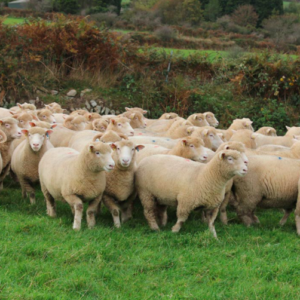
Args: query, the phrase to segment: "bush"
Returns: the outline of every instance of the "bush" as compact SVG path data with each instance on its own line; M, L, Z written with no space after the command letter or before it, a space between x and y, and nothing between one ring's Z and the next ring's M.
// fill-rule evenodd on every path
M112 27L117 23L119 19L117 15L117 14L109 12L105 13L98 13L91 16L91 20L94 20L99 27L99 25L103 25L106 27Z
M161 41L166 42L170 42L172 40L176 39L176 33L174 29L168 26L164 26L159 28L154 32L154 33L156 37L160 39Z
M243 48L237 45L232 47L227 50L228 52L228 56L226 56L230 59L237 59L241 57L245 54L245 52Z
M244 26L250 25L255 27L257 25L258 19L258 15L255 11L253 6L251 5L244 5L240 6L235 10L231 16L232 21L236 24L240 26Z

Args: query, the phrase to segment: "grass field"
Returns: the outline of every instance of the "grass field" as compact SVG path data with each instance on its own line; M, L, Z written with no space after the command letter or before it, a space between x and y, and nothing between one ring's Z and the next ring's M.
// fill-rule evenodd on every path
M8 17L4 20L4 22L3 23L7 25L14 25L23 23L26 20L22 18Z
M41 191L37 195L38 205L30 206L29 200L22 200L19 186L7 180L1 193L0 210L0 299L153 299L300 299L300 239L296 236L293 215L282 229L278 224L283 213L274 211L258 211L261 225L251 228L246 228L237 221L234 214L230 213L230 226L222 226L218 220L215 225L220 240L214 240L208 231L206 225L201 223L199 213L193 213L179 234L173 234L170 230L176 219L174 210L169 211L169 222L166 228L159 233L151 232L144 218L139 204L135 206L134 219L123 225L121 229L113 229L111 215L105 210L99 218L95 229L88 230L84 218L82 232L72 231L72 214L67 204L58 203L58 218L52 219L46 216L46 210Z

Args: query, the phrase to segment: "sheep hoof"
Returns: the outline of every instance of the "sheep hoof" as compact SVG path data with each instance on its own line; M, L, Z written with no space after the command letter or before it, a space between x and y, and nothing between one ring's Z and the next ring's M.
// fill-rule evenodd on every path
M172 232L175 233L179 232L180 230L180 228L174 226L172 229Z

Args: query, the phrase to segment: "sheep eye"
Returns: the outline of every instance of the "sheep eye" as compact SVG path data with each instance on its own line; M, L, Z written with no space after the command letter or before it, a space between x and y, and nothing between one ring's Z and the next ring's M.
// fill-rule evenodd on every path
M5 127L9 128L11 126L9 124L5 124Z
M46 118L46 116L43 116L43 118Z
M206 117L209 118L210 118L210 116Z
M119 146L118 148L117 146L117 150L120 150Z
M193 148L194 146L195 145L191 145L189 146Z
M119 122L118 126L122 126Z
M210 136L211 137L213 137L212 133Z
M20 123L23 123L23 120L20 120Z
M96 155L100 155L100 152L96 151L98 152L95 152Z

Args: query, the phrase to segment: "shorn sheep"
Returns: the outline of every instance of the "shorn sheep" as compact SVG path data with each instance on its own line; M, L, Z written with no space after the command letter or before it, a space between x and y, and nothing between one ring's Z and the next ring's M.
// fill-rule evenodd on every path
M47 141L48 136L52 133L52 130L47 130L43 128L37 127L33 127L28 130L24 129L23 128L22 132L27 138L14 150L11 161L11 168L13 172L17 177L22 189L23 198L26 198L28 192L30 199L30 203L33 204L35 203L35 191L33 185L34 183L38 182L39 178L38 171L38 165L45 152L53 147L51 143Z
M110 146L101 142L92 142L87 144L85 148L80 153L72 148L53 148L46 152L39 164L39 173L41 188L46 200L47 208L47 214L52 217L56 217L56 209L55 200L59 200L66 201L70 206L74 214L74 218L73 229L78 230L81 228L81 222L83 211L83 202L88 202L89 204L87 211L87 223L89 228L95 227L95 216L96 212L106 186L105 171L110 171L114 168L115 164L111 156L112 150Z
M226 185L229 180L236 175L244 176L247 172L247 167L239 151L229 150L219 152L207 165L173 156L158 155L145 158L140 164L136 173L136 183L138 194L143 206L145 216L151 229L155 230L159 230L159 226L156 219L158 217L160 225L165 226L167 222L167 206L177 206L177 223L173 226L172 231L177 232L181 229L182 225L187 219L191 211L200 207L211 211L208 215L208 226L214 237L217 237L214 224L220 205L224 198Z
M111 212L115 227L119 228L121 226L120 215L121 214L122 223L132 217L132 208L133 202L136 197L136 194L134 178L136 169L136 164L135 160L136 152L141 150L145 147L142 145L135 145L132 141L124 140L123 141L117 142L111 145L114 151L112 156L115 162L116 167L110 172L106 174L106 186L103 198L103 202Z

